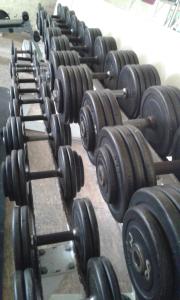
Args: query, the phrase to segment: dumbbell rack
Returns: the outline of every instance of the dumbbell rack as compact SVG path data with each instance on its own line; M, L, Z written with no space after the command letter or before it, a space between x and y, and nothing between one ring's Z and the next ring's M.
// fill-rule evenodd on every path
M45 252L47 253L42 253L42 256L40 257L41 265L48 269L48 272L44 277L45 286L47 284L49 291L55 278L57 279L57 276L52 277L52 273L57 275L57 268L60 267L61 271L68 268L71 269L73 265L73 258L71 250L71 246L72 245L68 244L67 248L66 248L59 246L56 248L50 248ZM171 175L165 175L163 176L159 176L159 179L161 183L177 183L175 176ZM103 88L101 84L98 80L94 80L94 87L99 89ZM154 161L160 161L160 160L157 154L151 149L151 150L153 154ZM70 299L77 299L79 300L80 295L72 295L71 294ZM130 295L129 294L130 299L135 299L135 295L134 294ZM127 119L125 115L123 113L123 120L126 121ZM56 268L53 268L51 263L52 255L53 257L53 266ZM121 231L121 225L117 224L117 225ZM59 294L57 299L61 299L61 297ZM62 299L65 299L65 296L63 294ZM63 262L65 261L67 262L64 266ZM70 256L65 254L70 253ZM60 258L62 258L62 262L61 260ZM69 299L68 296L67 299ZM49 278L47 277L50 276ZM77 296L78 298L75 297Z

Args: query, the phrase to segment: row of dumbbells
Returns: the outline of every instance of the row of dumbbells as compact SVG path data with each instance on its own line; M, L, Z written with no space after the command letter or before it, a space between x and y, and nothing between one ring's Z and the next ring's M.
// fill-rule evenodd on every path
M13 83L10 94L10 117L7 121L6 125L3 129L3 137L8 155L2 166L3 172L4 194L9 197L11 201L15 201L16 205L13 210L12 228L14 260L15 264L14 283L14 299L43 299L43 294L41 282L41 269L39 265L39 246L70 241L74 241L74 246L78 261L80 271L86 279L87 289L87 297L92 296L99 299L105 295L106 299L110 299L113 293L113 299L121 299L121 295L117 280L112 266L108 259L100 257L100 248L98 226L94 210L91 202L87 199L75 199L72 210L72 225L70 231L40 236L36 236L35 219L33 209L33 199L31 181L44 178L59 177L64 200L69 201L73 199L84 183L84 172L81 157L69 146L63 146L71 143L71 135L70 126L62 123L58 114L55 114L53 103L48 96L48 87L45 82L41 82L39 62L31 46L31 43L28 51L17 50L12 43L11 75L13 79ZM26 143L32 141L37 141L40 140L50 140L56 159L58 166L56 170L50 170L42 172L30 172L29 168L28 153ZM44 119L48 134L44 135L32 136L27 136L24 124L27 121L36 121ZM42 115L24 116L22 106L24 104L34 104L40 103ZM36 87L22 87L21 84L34 84ZM20 75L27 72L29 76L25 78ZM96 287L93 284L95 279L97 283Z
M134 287L139 299L179 299L178 283L179 279L179 267L178 258L180 254L179 239L180 185L157 185L158 175L173 173L179 178L180 163L179 158L179 137L180 131L179 126L180 90L172 86L161 86L160 78L156 69L150 65L139 65L137 55L132 51L117 50L114 39L99 36L94 40L93 51L94 56L87 58L85 51L82 58L76 51L82 52L82 47L70 46L73 51L60 47L68 37L57 36L53 27L48 30L52 32L48 50L49 56L50 84L52 95L57 109L65 122L70 123L75 122L79 123L83 145L87 151L90 159L96 166L98 182L102 195L107 203L114 218L119 222L123 222L123 242L125 255L129 273ZM154 163L147 140L164 161L158 163ZM93 78L101 79L105 90L93 90ZM136 120L128 120L123 126L122 121L121 110L125 112L128 117ZM92 70L85 66L79 63L88 63ZM167 156L172 156L172 161L165 160ZM69 66L77 64L81 66Z

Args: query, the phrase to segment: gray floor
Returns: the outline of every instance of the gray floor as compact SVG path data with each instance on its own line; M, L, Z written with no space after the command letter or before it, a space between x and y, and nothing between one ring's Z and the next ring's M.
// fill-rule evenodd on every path
M98 221L101 243L101 254L109 257L114 267L120 283L121 289L124 291L130 288L127 278L127 271L124 262L121 240L121 231L120 227L113 219L107 207L100 194L96 180L95 169L90 162L80 142L81 141L73 140L73 147L78 153L82 155L85 169L85 185L77 196L78 197L89 197L94 205ZM46 179L33 182L33 190L35 207L36 223L38 233L48 233L62 230L67 228L67 224L65 214L63 211L62 204L59 192L59 188L56 179ZM12 204L7 199L6 204L6 220L5 224L6 228L5 245L5 250L4 283L4 299L11 299L11 275L13 270L11 242L11 222ZM31 170L38 170L53 169L53 160L51 156L51 152L47 142L35 142L28 145L28 151ZM11 83L8 66L10 55L10 50L11 36L0 38L0 86L10 87ZM73 278L69 278L69 285L67 279L65 292L79 292L80 286L78 283L77 277ZM21 38L16 36L12 37L16 39L16 44L19 48L21 45ZM33 113L37 113L38 109L35 105L33 108Z

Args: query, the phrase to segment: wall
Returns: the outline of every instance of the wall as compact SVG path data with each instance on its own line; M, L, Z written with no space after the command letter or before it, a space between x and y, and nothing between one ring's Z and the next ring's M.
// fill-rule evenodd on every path
M79 19L85 21L88 27L99 27L102 31L103 35L110 35L115 36L119 49L133 49L138 55L140 63L149 63L156 66L160 74L163 84L172 84L180 88L180 61L179 57L180 49L180 34L173 31L158 24L146 15L142 16L141 14L124 10L102 0L62 0L61 3L68 6L72 9L74 9Z
M34 26L36 22L36 14L39 1L50 13L52 13L56 2L56 0L50 0L52 1L46 0L1 0L0 3L0 9L2 9L6 11L10 16L10 18L21 18L22 11L26 11L29 13L31 22Z

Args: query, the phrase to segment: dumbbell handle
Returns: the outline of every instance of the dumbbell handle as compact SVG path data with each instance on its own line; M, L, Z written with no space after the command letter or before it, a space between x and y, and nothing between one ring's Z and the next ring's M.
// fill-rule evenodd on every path
M41 120L46 121L47 120L47 116L45 114L43 115L33 115L21 116L21 121L37 121Z
M52 170L33 172L26 172L26 178L27 182L29 180L35 180L48 178L61 177L62 177L62 173L61 170L57 169L58 170Z
M74 240L74 233L71 231L63 231L65 232L60 232L49 234L40 235L36 237L36 242L37 246L40 246L54 244L63 242L70 241Z
M32 61L32 58L30 57L25 57L19 56L18 55L17 60L26 61Z
M16 73L30 73L35 71L36 69L33 67L21 67L23 68L18 68L16 69Z
M18 88L18 92L23 94L28 93L39 93L39 88Z
M51 134L42 134L44 135L40 135L26 136L28 135L23 136L23 138L24 142L28 142L39 141L44 141L53 140L53 138Z
M39 81L35 78L14 78L15 81L19 83L36 83Z
M146 117L148 118L140 118L129 120L123 123L123 125L127 125L126 124L135 126L136 127L141 130L145 128L155 128L156 126L156 120L151 116Z
M16 68L30 68L34 66L34 64L33 63L27 64L16 63L14 66Z
M28 50L17 50L16 48L16 53L19 54L32 54L32 52Z
M18 100L19 103L24 105L25 104L31 104L38 103L42 104L43 103L43 99L42 98L39 98L35 99L24 99Z
M180 160L175 160L173 161L166 161L158 162L154 163L154 168L156 175L161 175L180 172Z

